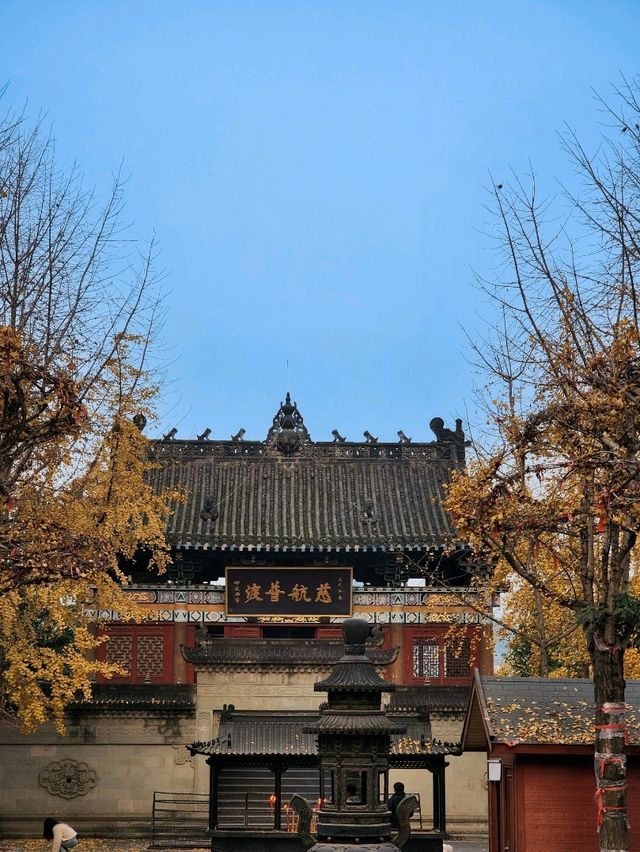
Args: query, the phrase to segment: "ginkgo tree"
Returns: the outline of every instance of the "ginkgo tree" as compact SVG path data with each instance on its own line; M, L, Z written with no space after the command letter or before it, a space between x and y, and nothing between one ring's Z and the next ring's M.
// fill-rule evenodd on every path
M547 656L573 635L576 624L582 632L585 662L594 682L594 733L598 824L600 849L628 850L625 739L625 655L640 643L640 600L635 573L640 512L640 85L625 81L609 103L600 102L609 120L601 146L592 156L570 130L564 136L564 149L580 180L577 190L559 193L560 212L550 198L538 199L535 179L498 184L493 191L502 258L496 281L481 282L497 309L491 331L474 347L487 377L485 401L493 442L452 483L446 500L459 536L470 541L480 562L487 566L497 587L514 595L504 614L517 645Z
M53 143L38 121L30 126L23 116L8 114L0 125L0 711L29 731L50 720L62 731L65 707L78 696L88 697L95 674L113 675L115 666L96 661L96 612L116 612L123 620L141 617L121 587L127 562L137 558L162 571L169 557L164 532L170 495L154 494L147 483L148 447L141 428L153 412L157 375L150 357L163 313L152 245L133 255L121 232L122 184L117 176L105 205L99 206L74 169L65 175L56 165Z
M498 674L527 677L540 677L583 678L591 676L591 664L584 631L574 615L555 600L541 594L528 583L512 573L509 578L508 587L503 583L500 609L492 611L496 624L496 634L500 641L500 660L497 669ZM625 650L624 670L626 679L640 679L640 650L629 645ZM629 590L634 594L638 594L638 575L634 571Z

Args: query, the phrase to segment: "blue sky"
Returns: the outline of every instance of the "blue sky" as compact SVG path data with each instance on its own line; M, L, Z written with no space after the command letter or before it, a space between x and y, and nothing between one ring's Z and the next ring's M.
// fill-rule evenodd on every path
M512 169L523 175L532 161L546 191L557 192L556 179L573 180L556 135L566 122L594 149L602 120L591 89L608 95L612 83L638 72L639 2L414 2L370 0L184 2L0 0L0 79L9 81L8 101L34 115L44 108L53 124L61 164L77 160L89 183L104 191L123 158L129 176L126 212L132 238L158 237L167 278L169 312L165 332L170 378L159 428L178 427L179 437L192 437L208 425L222 439L244 426L248 438L264 438L288 383L314 440L327 440L335 427L353 441L367 429L382 440L394 440L399 428L416 440L432 440L428 424L432 417L475 419L472 387L477 380L467 360L464 328L472 335L487 307L473 286L473 270L489 275L495 262L486 207L490 172L502 182Z

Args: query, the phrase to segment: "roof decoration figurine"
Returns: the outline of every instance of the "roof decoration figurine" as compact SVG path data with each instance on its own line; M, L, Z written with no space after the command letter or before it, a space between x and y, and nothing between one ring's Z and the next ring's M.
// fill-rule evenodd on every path
M132 421L141 433L147 424L147 418L143 413L139 412L133 416Z
M203 507L200 513L200 518L203 520L215 521L219 517L219 512L215 502L215 498L210 495L206 495L204 499Z
M466 567L456 565L463 552L458 548L451 522L442 505L445 487L453 471L464 464L466 442L460 420L454 430L446 428L441 417L432 418L431 426L438 440L423 441L413 436L411 441L383 441L367 431L362 439L351 442L335 428L331 441L313 441L296 404L287 393L264 440L247 440L244 427L229 439L189 440L177 439L175 428L151 444L151 456L158 464L148 475L158 492L164 487L179 488L186 497L174 505L166 533L174 549L197 549L199 561L206 560L206 552L320 553L347 548L358 554L377 554L370 563L370 583L389 552L413 553L416 561L431 553L439 570L468 572ZM225 523L209 524L201 515L207 496L218 507L224 507ZM371 512L366 501L376 505Z
M465 447L470 446L471 441L466 441L464 432L462 428L462 420L458 418L455 422L456 426L455 431L449 429L444 426L444 420L439 417L435 417L430 421L429 426L436 436L436 440L441 443L449 443L454 445L456 449L458 460L464 463L465 455Z
M276 445L281 452L286 455L291 455L296 452L302 444L310 442L311 438L295 402L291 402L291 394L287 392L285 400L281 405L273 420L273 424L268 433L266 442Z

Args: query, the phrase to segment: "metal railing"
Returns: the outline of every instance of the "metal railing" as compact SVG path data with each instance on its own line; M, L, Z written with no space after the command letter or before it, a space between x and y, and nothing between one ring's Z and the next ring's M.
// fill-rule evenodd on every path
M150 847L179 847L192 848L201 846L206 848L211 844L207 834L209 814L209 794L181 793L155 791L153 797Z

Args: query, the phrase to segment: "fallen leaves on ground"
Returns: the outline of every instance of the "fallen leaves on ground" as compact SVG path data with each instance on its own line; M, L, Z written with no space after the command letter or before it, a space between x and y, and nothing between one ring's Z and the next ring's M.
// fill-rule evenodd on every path
M77 848L78 852L111 852L116 846L120 852L146 852L149 848L149 840L145 838L132 839L112 838L102 838L80 837ZM38 838L33 839L8 839L0 840L0 852L49 852L51 846L50 841ZM163 848L163 852L178 852L169 848Z

